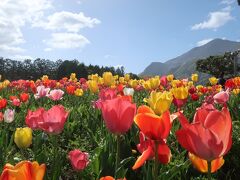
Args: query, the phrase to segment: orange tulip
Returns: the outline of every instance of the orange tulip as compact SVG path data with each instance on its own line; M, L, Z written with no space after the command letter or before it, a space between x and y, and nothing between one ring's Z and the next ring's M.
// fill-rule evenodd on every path
M194 167L198 170L203 173L207 173L208 172L208 168L207 161L198 157L193 154L192 154L189 152L188 154L189 158L191 161ZM217 171L217 170L221 168L224 163L224 161L223 157L221 157L216 159L215 159L211 161L211 173L213 173Z
M159 140L166 139L169 134L171 127L172 127L171 122L170 114L168 110L164 112L161 116L156 115L152 109L150 107L143 105L138 108L137 114L134 119L134 121L141 131L150 139L155 140Z
M172 125L172 121L179 115L177 114L170 115L169 111L168 110L164 112L161 116L156 115L152 109L150 107L143 105L138 108L137 114L134 119L135 122L141 131L140 134L140 144L137 145L138 151L143 154L137 159L137 160L132 168L134 170L140 167L144 164L146 160L153 159L154 157L154 152L157 152L158 156L157 160L163 164L167 164L170 160L171 156L171 152L169 148L166 143L166 139L168 136L170 132Z
M1 175L0 180L42 180L44 177L46 166L47 165L43 164L39 165L38 162L34 161L35 162L26 161L22 161L20 162L14 166L10 164L6 164Z

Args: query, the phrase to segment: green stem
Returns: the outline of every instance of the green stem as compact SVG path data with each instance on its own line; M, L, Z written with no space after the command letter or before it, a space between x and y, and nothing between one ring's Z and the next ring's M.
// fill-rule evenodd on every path
M154 175L153 176L154 180L157 180L158 178L158 141L155 141L154 156L155 157L154 162Z
M53 180L57 180L57 175L58 175L56 171L57 171L58 167L57 168L58 164L57 163L58 159L57 161L58 146L57 137L56 135L52 135L51 140L52 140L53 148L53 162L52 166L53 164L52 168L53 166L52 173L52 178Z
M208 180L211 180L211 161L207 161L208 169Z
M115 166L115 178L117 179L118 178L117 175L117 170L119 165L120 157L119 159L120 153L120 135L117 135L117 149L116 153Z

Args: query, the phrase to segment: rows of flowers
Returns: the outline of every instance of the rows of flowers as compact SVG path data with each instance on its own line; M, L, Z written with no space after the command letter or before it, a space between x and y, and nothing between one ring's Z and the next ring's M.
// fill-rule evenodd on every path
M60 80L51 80L45 75L37 81L25 80L10 81L6 80L0 82L0 159L1 179L6 180L10 179L19 180L27 179L31 180L52 179L99 179L103 180L120 179L164 179L207 178L234 177L238 177L236 170L240 166L235 164L239 158L236 149L239 149L239 132L235 133L240 127L240 76L227 80L224 86L218 85L218 79L214 77L209 78L207 85L198 85L198 75L194 74L188 79L175 79L173 75L152 77L138 80L132 78L127 74L123 77L114 76L109 72L105 72L102 77L96 74L91 75L86 79L82 78L78 79L73 72L69 78L65 77Z

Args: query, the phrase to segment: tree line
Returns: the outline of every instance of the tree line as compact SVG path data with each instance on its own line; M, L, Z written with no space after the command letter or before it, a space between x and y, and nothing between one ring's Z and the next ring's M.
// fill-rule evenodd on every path
M78 78L87 78L91 74L97 74L101 75L107 71L112 72L113 76L114 75L124 76L124 66L116 68L112 67L107 67L95 65L88 65L88 66L83 63L81 63L77 60L61 60L53 61L46 59L42 59L38 58L34 60L29 60L29 59L22 61L12 60L10 59L0 58L0 73L4 79L14 80L23 79L35 80L38 79L44 75L48 75L52 79L60 79L64 77L69 77L71 73L76 73ZM132 76L136 78L136 75L132 74Z

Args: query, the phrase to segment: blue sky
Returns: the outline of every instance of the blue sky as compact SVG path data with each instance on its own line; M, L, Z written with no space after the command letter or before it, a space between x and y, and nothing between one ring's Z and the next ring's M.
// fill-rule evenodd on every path
M196 46L200 46L215 38L221 38L236 41L240 41L240 6L237 5L237 0L203 0L199 1L187 0L106 0L0 0L0 56L13 58L14 59L35 58L39 57L53 60L62 59L76 59L87 64L92 64L117 66L124 65L126 72L141 73L152 61L158 61L163 62L171 58L178 56Z

